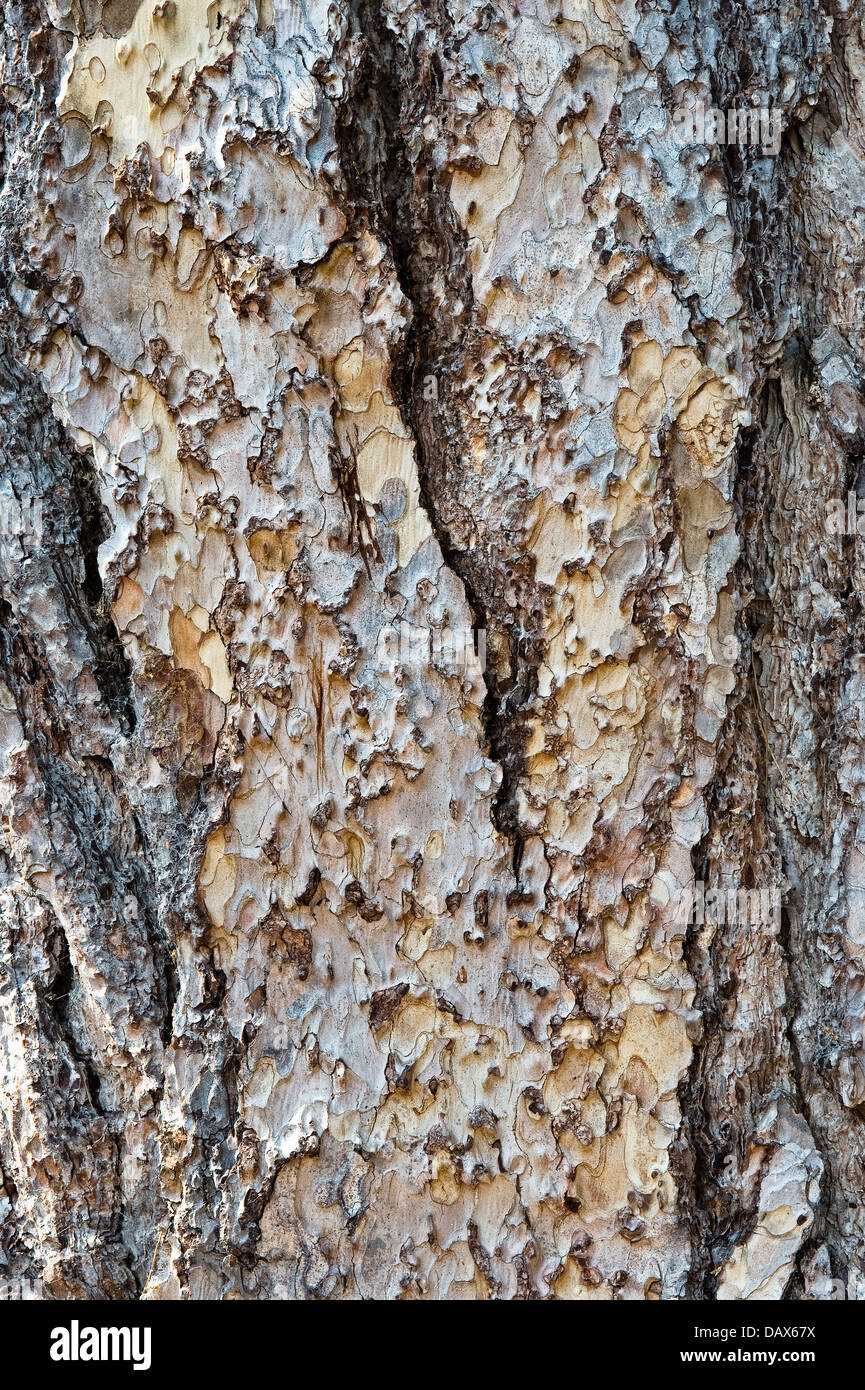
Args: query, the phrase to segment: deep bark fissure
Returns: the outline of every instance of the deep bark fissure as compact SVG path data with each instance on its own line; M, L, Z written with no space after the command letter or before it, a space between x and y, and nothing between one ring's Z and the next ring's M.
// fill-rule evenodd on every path
M712 100L721 111L768 102L783 119L783 138L773 158L742 141L721 143L720 154L743 262L740 284L747 298L758 375L751 392L753 425L739 436L734 509L741 548L732 586L739 608L737 623L740 641L736 697L730 698L718 753L718 770L707 794L707 830L693 856L696 878L707 880L714 862L746 884L751 859L734 826L743 784L728 752L731 745L756 756L749 818L762 844L763 864L773 861L778 878L795 895L798 853L789 842L789 825L777 798L785 783L785 751L775 747L777 732L770 713L771 676L758 648L786 624L773 588L774 548L780 541L761 520L777 478L773 473L773 448L783 411L777 368L762 366L783 356L782 374L803 351L796 318L809 272L797 252L805 226L794 202L805 102L813 108L826 85L825 50L818 23L793 24L778 34L765 6L732 5L719 17L725 41L710 58ZM713 1273L755 1227L759 1189L743 1196L725 1181L726 1167L743 1170L750 1130L757 1118L752 1094L732 1116L734 1147L729 1149L730 1124L712 1093L711 1068L736 1039L726 1036L722 990L737 953L719 929L704 961L692 928L686 950L698 986L697 1003L703 1015L703 1031L682 1096L693 1188L691 1214L695 1263L689 1285L698 1296L714 1298L718 1282ZM758 1079L757 1095L760 1105L783 1093L806 1120L819 1151L822 1146L811 1114L795 1023L806 1013L797 975L793 900L781 906L778 939L784 998L778 1009L774 1049L780 1074ZM820 1237L827 1203L824 1186L809 1244ZM782 56L787 65L788 85L782 97L775 79ZM752 929L754 952L761 949L760 931Z
M93 671L106 703L117 719L124 734L132 733L137 723L132 687L130 664L112 618L103 588L98 559L99 546L112 532L100 500L92 455L70 450L72 497L78 519L78 541L85 574L79 589L87 605L86 625L94 652Z
M98 493L92 458L68 444L41 388L4 350L0 359L0 380L19 418L23 438L18 448L22 459L32 459L32 485L44 513L40 560L65 601L71 636L77 630L92 654L90 663L100 694L124 735L133 733L136 723L130 665L103 594L97 551L110 529ZM133 886L147 926L164 1017L163 1028L169 1027L176 984L168 937L158 922L145 839L140 823L117 780L111 756L74 752L65 694L59 689L37 631L30 631L5 597L0 659L24 729L30 736L49 803L60 807L70 831L76 837L84 861L99 865L97 872L104 882L113 882L111 828L106 842L88 832L89 810L98 801L106 780L128 817L143 853L128 863L128 884Z
M45 919L54 923L53 937L43 943L54 969L41 998L60 1047L81 1076L81 1085L61 1092L55 1103L70 1134L98 1132L103 1166L110 1146L111 1175L100 1168L98 1181L105 1187L106 1265L123 1286L140 1286L133 1247L126 1245L126 1227L137 1220L123 1176L125 1133L134 1120L125 1097L126 1038L108 1035L86 1005L92 972L110 976L108 941L123 931L131 949L123 966L130 1009L169 1037L176 984L168 940L160 925L143 836L123 784L114 744L135 728L129 665L102 592L96 550L109 531L87 458L68 444L45 396L29 373L3 350L0 377L7 410L3 467L16 493L41 508L41 533L22 537L23 565L7 567L1 584L0 668L14 702L33 768L37 813L63 864L53 890L43 895ZM71 1276L78 1279L77 1228L74 1218L65 1241ZM94 679L90 685L77 683L74 674L83 657ZM13 881L22 868L13 863L8 877ZM23 959L15 966L25 971L34 967ZM159 1060L151 1055L144 1064L150 1070ZM45 610L42 594L55 606Z
M44 996L46 1003L66 1047L82 1074L85 1083L87 1100L95 1113L102 1116L106 1114L101 1098L101 1081L93 1059L89 1054L73 1023L70 1001L76 988L79 984L72 960L68 939L61 923L57 921L55 939L55 973Z
M771 479L762 446L772 405L781 408L776 385L770 378L754 393L753 422L738 438L734 504L741 549L730 589L738 598L737 631L740 645L735 696L730 699L718 749L717 772L706 792L707 826L703 837L692 853L695 879L708 887L729 889L717 876L734 867L739 885L750 890L763 884L755 881L754 864L774 861L779 882L787 881L782 829L776 810L774 729L768 726L753 647L771 615L760 554L748 543L767 504ZM807 1115L796 1065L792 1029L797 1006L793 992L788 910L782 904L779 939L785 999L780 1027L789 1056L779 1053L768 1077L759 1079L757 1096L726 1115L721 1097L711 1094L711 1077L737 1024L724 1021L725 1004L738 985L730 960L729 926L722 915L706 955L698 944L699 928L691 924L685 950L698 988L695 1002L702 1016L702 1031L683 1091L684 1131L687 1135L693 1263L689 1279L691 1297L715 1298L718 1272L738 1242L747 1238L758 1219L755 1191L747 1199L725 1170L742 1168L758 1111L772 1096L787 1091L795 1107ZM750 922L736 925L750 938L749 955L765 949L758 925ZM751 836L743 841L737 823L744 810L751 833L757 826L761 851L753 861ZM749 786L746 767L754 770Z
M516 810L517 787L522 770L524 737L518 713L529 702L538 679L531 638L522 628L522 619L493 599L491 571L469 550L455 542L438 502L444 475L433 459L447 437L446 419L453 429L455 414L449 414L450 372L464 353L473 331L474 300L465 233L459 226L428 150L410 150L404 129L418 126L441 81L435 58L421 74L416 53L406 52L373 0L356 0L351 13L363 48L338 124L343 172L352 204L363 208L392 257L398 282L410 308L410 319L393 366L391 384L404 421L414 441L421 501L447 566L461 580L471 614L475 643L488 641L494 627L504 634L509 653L509 676L503 683L490 662L485 667L484 731L490 755L499 765L503 776L492 807L496 827L513 840L513 871L518 879L521 852ZM447 27L447 11L437 12L438 21Z
M807 1001L801 985L797 963L797 947L801 948L801 904L796 884L800 859L807 863L808 845L801 842L798 855L793 848L800 839L796 826L788 824L788 814L783 809L784 776L782 767L785 751L774 752L771 741L766 747L766 764L760 786L765 817L772 827L774 840L779 855L782 880L791 885L790 894L782 904L779 938L784 964L784 984L785 1002L781 1023L790 1061L786 1083L792 1100L806 1121L824 1166L820 1201L815 1211L808 1244L817 1244L826 1235L825 1224L829 1202L828 1189L832 1181L830 1158L823 1142L820 1125L815 1122L807 1087L803 1082L808 1070L796 1030L796 1022L808 1016ZM772 444L777 435L779 418L783 421L783 404L779 383L769 380L759 402L759 417L754 430L756 453L763 466L756 488L764 507L773 481L770 467ZM757 698L765 711L770 678L762 658L758 667L752 666L752 678ZM740 588L755 593L757 576L749 571L748 551L743 556L745 571ZM751 652L764 624L758 618L748 624L748 645ZM771 556L771 539L767 529L762 527L767 556ZM772 615L780 626L787 627L787 616L777 611ZM778 730L774 728L763 732L773 742L777 737ZM795 1282L798 1276L795 1270L790 1279ZM789 596L782 592L780 598L789 600ZM750 610L745 609L746 622Z
M833 1064L844 1025L825 1021L825 1037L814 1036L815 1002L824 986L820 982L822 945L835 931L830 868L820 864L823 848L853 813L838 777L838 749L844 746L843 696L853 654L861 647L861 605L853 584L855 536L847 536L840 545L848 569L839 573L829 554L816 557L815 572L828 591L836 593L845 626L838 633L838 620L797 606L797 568L783 562L798 544L795 512L772 526L770 514L761 510L751 528L754 542L764 556L765 572L773 571L772 609L751 626L750 642L766 647L752 676L765 711L780 678L784 690L792 686L797 664L814 670L804 692L814 743L809 759L819 803L820 834L801 825L788 780L796 766L793 737L777 725L771 728L762 792L780 858L781 872L790 889L782 910L779 939L784 959L785 1006L781 1020L790 1060L787 1081L788 1092L806 1121L823 1166L820 1199L807 1246L802 1251L787 1295L796 1297L801 1289L800 1273L806 1251L826 1241L835 1274L847 1275L842 1211L846 1203L835 1138L842 1121ZM796 402L807 400L816 385L811 340L797 340L796 351L784 360L777 383L765 395L758 432L760 473L757 490L765 505L774 485L773 462L778 447L797 450L802 424L786 415L782 383ZM842 485L855 491L858 471L856 439L839 471ZM769 630L785 655L789 653L794 664L787 670L775 660ZM862 1118L852 1107L845 1117L850 1144ZM825 876L825 907L814 876ZM742 583L756 585L754 573ZM848 840L843 863L852 851Z

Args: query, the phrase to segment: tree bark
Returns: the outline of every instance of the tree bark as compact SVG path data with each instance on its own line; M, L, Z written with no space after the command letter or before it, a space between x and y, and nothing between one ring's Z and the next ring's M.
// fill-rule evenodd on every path
M54 1299L865 1299L865 626L856 498L865 492L864 6L856 1L592 0L7 0L3 22L0 640L0 1278L37 1279ZM678 129L681 108L724 113L726 135ZM731 113L769 112L777 138L755 140Z

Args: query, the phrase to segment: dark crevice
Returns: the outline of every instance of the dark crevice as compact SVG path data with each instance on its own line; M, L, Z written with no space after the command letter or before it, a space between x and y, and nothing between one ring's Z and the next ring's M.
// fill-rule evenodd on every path
M167 1047L172 1040L174 1011L180 988L174 948L169 933L160 918L156 896L152 885L153 875L147 839L138 816L133 813L132 818L139 844L139 856L132 866L135 889L154 963L154 971L161 1022L159 1031L163 1047Z
M501 832L516 837L516 787L522 770L524 738L518 715L535 691L537 667L530 633L496 594L482 539L470 514L459 515L460 529L468 533L468 543L457 544L439 500L448 493L453 507L455 489L447 484L460 476L464 464L449 440L458 417L451 398L452 382L473 329L474 301L466 240L427 150L410 151L403 131L421 127L426 106L439 94L442 70L436 53L428 61L402 46L374 0L354 0L352 24L361 41L361 55L339 117L337 130L351 214L367 217L391 255L401 290L410 305L410 319L392 370L392 388L404 422L414 440L421 501L448 568L462 581L475 635L484 633L488 653L493 633L509 652L504 676L493 663L486 665L483 719L489 754L502 768L502 781L494 800L493 819ZM436 23L447 27L447 13L437 10ZM449 447L452 455L446 462L441 455Z
M9 413L9 425L0 449L0 466L18 490L41 501L42 536L21 541L25 562L17 567L5 553L0 586L0 672L11 694L28 743L36 800L62 863L60 879L80 904L81 948L99 968L107 940L117 933L140 959L149 956L146 971L129 973L130 1007L159 1028L164 1043L170 1037L177 978L168 937L160 923L147 842L111 756L115 737L133 732L136 724L129 665L115 628L99 573L97 549L110 532L101 506L92 456L74 448L54 418L46 393L5 347L0 346L0 399ZM50 985L44 992L45 1028L58 1037L69 1060L58 1062L58 1092L64 1099L63 1129L76 1137L83 1121L85 1133L94 1113L107 1123L114 1142L117 1188L111 1198L117 1247L125 1219L121 1171L124 1117L112 1110L113 1062L104 1065L83 1001L66 938L59 924L44 944L54 964ZM46 624L32 594L47 594L56 609ZM83 1080L77 1092L62 1075L73 1063ZM92 673L96 688L74 678L82 667ZM135 1281L131 1252L125 1252L129 1278Z
M777 734L766 708L771 702L761 644L788 640L773 569L772 493L777 484L767 446L785 427L782 393L772 363L783 352L782 372L796 369L810 357L796 327L804 279L798 247L803 226L797 203L801 161L797 153L802 123L798 117L825 85L826 46L815 0L799 0L794 21L779 32L762 0L730 0L719 14L719 40L708 39L706 54L714 104L723 111L768 103L783 114L784 137L774 156L748 143L720 144L719 154L730 199L730 213L741 253L740 290L748 307L757 376L752 395L754 425L740 434L735 485L735 511L741 552L729 589L738 610L739 660L718 747L715 778L706 791L707 831L692 855L695 878L708 882L714 864L737 869L744 885L751 863L762 863L761 873L794 883L794 897L783 907L777 943L785 995L780 1033L764 1058L768 1034L754 1042L761 1065L742 1089L735 1085L736 1104L721 1114L723 1102L734 1090L716 1082L724 1057L726 991L743 987L728 976L736 960L735 948L719 929L707 953L692 928L686 942L686 959L697 984L696 1006L702 1014L703 1032L682 1090L683 1127L677 1152L689 1192L693 1258L688 1297L714 1299L717 1287L715 1271L752 1229L756 1214L728 1173L742 1174L758 1108L781 1089L809 1125L816 1145L821 1140L810 1113L795 1025L804 1008L797 982L797 943L794 933L796 833L782 787L784 754L773 747ZM781 66L789 76L782 101L774 76ZM708 13L699 0L692 7L695 20ZM754 952L765 948L758 929L755 933ZM811 1239L822 1226L819 1211Z
M76 450L70 452L72 498L78 526L78 539L84 571L80 591L86 603L85 626L93 653L93 672L105 702L118 721L124 733L133 732L137 723L132 692L130 665L104 595L98 560L98 548L110 534L110 528L99 498L97 480L92 456Z
M113 839L111 827L93 809L99 805L104 780L114 789L115 773L109 759L90 756L79 765L69 749L60 700L45 653L37 650L7 601L0 598L0 672L15 701L17 716L28 738L48 807L59 811L80 852L91 882L110 886L118 895L126 888L132 889L142 916L154 963L155 1007L160 1018L163 1043L170 1039L173 1008L179 986L168 937L159 921L148 869L145 838L138 818L131 813L140 855L130 861ZM66 939L60 931L59 975L51 989L51 998L58 1001L57 1021L65 1025L69 1018L69 1002L75 982ZM75 1055L87 1076L96 1109L99 1092L98 1076L81 1048L76 1046ZM93 767L92 775L81 777L87 767Z
M812 862L821 833L808 824L809 803L794 803L784 783L786 730L778 728L769 735L780 740L777 761L768 757L763 792L772 818L782 871L793 886L782 909L779 939L785 964L784 1037L791 1061L789 1091L795 1108L804 1117L824 1166L820 1198L808 1243L826 1243L837 1272L844 1269L844 1186L850 1187L837 1169L837 1124L830 1116L843 1116L832 1059L844 1028L839 999L821 991L820 976L831 951L829 944L844 918L845 899L842 887L840 905L824 906L814 889ZM772 595L755 594L765 605L759 621L748 625L753 644L772 627L785 649L796 653L789 693L806 706L814 740L811 762L826 846L856 814L839 779L839 753L849 735L843 727L844 685L862 647L862 605L855 586L857 538L845 536L835 557L831 546L811 558L814 577L840 605L833 617L799 606L797 589L776 583ZM786 417L779 384L767 396L759 438L764 457L758 483L764 499L770 499L774 482L771 462L778 450L805 449L796 433L802 423ZM787 357L781 370L789 374L789 394L799 401L813 400L814 364L807 352ZM785 555L786 533L763 522L752 546L764 550L767 571L774 553ZM777 673L757 656L752 678L768 705ZM851 441L839 481L856 491L860 440ZM785 1296L794 1299L804 1295L804 1283L797 1273ZM792 676L802 666L813 669L811 679L800 689ZM848 1111L844 1119L855 1128L855 1117ZM796 530L795 510L788 524ZM788 582L796 586L795 570Z
M112 619L99 572L98 548L110 533L110 525L101 504L92 455L75 448L65 436L53 416L50 401L38 381L15 361L7 345L0 339L0 396L15 412L17 430L25 435L14 454L11 442L6 445L7 458L0 450L0 468L17 469L16 452L27 465L30 475L27 485L32 499L38 499L41 509L43 534L39 546L39 561L50 568L56 587L68 609L81 628L90 649L90 664L104 702L125 734L135 730L136 720L129 663Z
M795 0L792 21L779 27L770 21L764 0L730 0L718 15L721 40L711 55L710 72L712 101L722 112L765 106L782 121L781 149L769 155L763 146L746 141L719 144L719 156L730 196L731 217L743 255L740 287L748 304L750 322L762 341L767 344L791 331L786 309L798 300L797 224L790 211L798 176L794 134L802 124L795 112L815 101L825 82L826 49L819 0ZM788 75L782 100L777 76L779 69ZM694 18L698 22L706 17L699 0Z
M76 1064L85 1082L87 1098L92 1109L99 1115L105 1114L101 1099L101 1085L98 1073L89 1054L82 1044L74 1020L73 999L77 984L77 977L72 963L68 940L62 927L58 921L54 941L54 954L55 972L44 998L63 1043Z
M772 882L783 878L785 867L781 830L775 809L770 748L765 747L761 696L754 661L755 644L772 615L764 572L757 566L765 507L772 505L760 447L770 420L782 406L777 382L768 379L755 399L753 426L741 432L737 449L734 503L741 549L729 586L738 608L737 634L740 646L734 692L728 699L726 717L718 745L715 777L705 791L707 829L691 854L695 881L716 887L715 865L738 866L738 884L749 889L759 885L769 869ZM717 1270L750 1232L757 1214L752 1203L744 1204L738 1184L730 1183L728 1169L741 1173L759 1112L782 1085L795 1108L804 1114L790 1039L795 1004L787 987L783 1043L788 1055L763 1057L760 1074L753 1075L736 1108L722 1114L723 1088L713 1092L719 1069L723 1069L726 1001L743 983L731 975L730 940L720 924L706 953L699 943L699 928L693 924L686 935L685 958L697 987L695 1006L701 1013L702 1033L681 1091L683 1126L676 1157L690 1195L690 1219L693 1254L687 1297L714 1300L717 1290ZM753 924L738 924L733 930L755 934L750 955L765 949L759 931ZM789 978L789 948L782 929L779 942Z
M809 903L799 870L813 858L814 840L800 825L785 773L785 731L774 725L769 709L778 673L768 655L774 646L800 654L797 665L811 657L818 670L809 687L816 736L814 768L828 835L843 802L832 761L838 739L826 722L839 706L848 653L860 649L860 605L850 587L851 556L847 553L837 592L849 614L850 625L843 638L843 659L827 667L819 651L831 632L812 626L815 617L802 614L773 569L788 518L773 523L774 494L779 482L772 463L777 453L795 447L791 422L786 418L779 380L768 379L755 403L753 428L743 433L738 456L736 511L742 550L732 585L740 603L738 693L730 702L718 754L718 773L707 793L708 832L693 856L696 877L708 878L712 852L729 865L739 862L740 874L748 859L733 830L735 816L746 820L749 833L764 826L777 879L792 885L781 908L777 940L785 995L773 1067L761 1080L761 1104L782 1091L807 1124L824 1166L821 1196L803 1253L827 1241L834 1267L843 1244L833 1216L833 1154L825 1110L832 1083L821 1078L821 1042L813 1035L813 992L820 970L815 901ZM691 1159L694 1243L699 1255L693 1278L703 1297L714 1296L712 1270L749 1231L754 1212L734 1207L718 1186L717 1175L726 1156L719 1142L717 1106L706 1105L705 1086L717 1061L712 1051L724 1028L716 1003L725 968L723 941L716 941L696 1002L704 1018L704 1032L682 1097ZM728 1117L738 1134L735 1165L741 1172L754 1106ZM739 764L748 748L754 750L753 806L742 806ZM795 397L807 395L811 364L797 356L780 369L795 373ZM702 978L692 936L687 943L687 960L699 986ZM802 1298L806 1290L798 1272L788 1285L785 1298ZM733 1222L728 1231L716 1217L725 1200ZM826 579L821 558L816 573Z

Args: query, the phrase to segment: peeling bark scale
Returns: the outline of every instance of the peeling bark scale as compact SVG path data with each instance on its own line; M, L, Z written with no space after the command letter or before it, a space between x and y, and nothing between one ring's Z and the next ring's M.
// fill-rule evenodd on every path
M37 1279L52 1299L865 1299L865 517L865 48L865 3L851 0L4 0L0 161L0 1279Z

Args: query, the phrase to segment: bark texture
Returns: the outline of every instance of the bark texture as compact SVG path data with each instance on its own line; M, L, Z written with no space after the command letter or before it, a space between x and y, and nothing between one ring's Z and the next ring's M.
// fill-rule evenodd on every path
M826 500L865 492L865 8L860 0L495 0L6 0L2 32L0 501L40 502L41 537L20 528L0 544L0 1275L41 1279L52 1298L696 1299L865 1298L865 561L862 537L827 531ZM778 149L678 141L672 117L682 104L771 109L784 132ZM754 922L682 912L696 882L733 890L779 886L781 911Z

